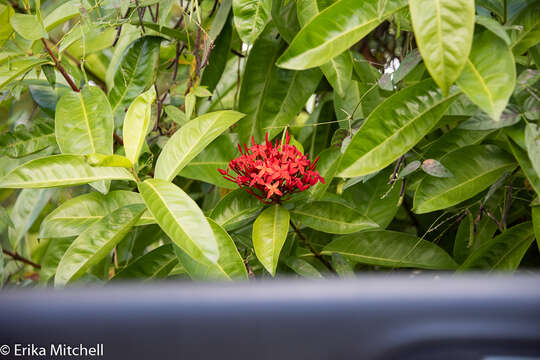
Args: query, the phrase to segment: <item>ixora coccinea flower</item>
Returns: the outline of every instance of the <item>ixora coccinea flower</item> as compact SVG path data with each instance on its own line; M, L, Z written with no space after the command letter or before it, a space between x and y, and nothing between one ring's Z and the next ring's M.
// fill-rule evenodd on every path
M234 182L266 204L281 203L282 200L286 200L285 196L298 192L304 191L318 182L324 183L324 180L315 169L318 157L312 162L294 146L290 144L290 137L287 131L284 143L277 139L274 144L268 140L268 133L264 144L256 144L252 136L252 144L249 148L244 143L244 150L239 143L238 148L242 155L230 161L226 170L218 169L225 179Z

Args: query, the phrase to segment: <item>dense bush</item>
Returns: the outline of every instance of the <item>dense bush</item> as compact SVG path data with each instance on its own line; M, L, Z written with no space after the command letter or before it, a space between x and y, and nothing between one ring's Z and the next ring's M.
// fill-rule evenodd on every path
M0 108L3 133L0 139L1 237L0 278L9 283L64 285L73 281L102 282L133 278L146 280L160 278L225 279L297 274L310 277L347 276L355 272L403 268L445 270L510 270L540 267L540 256L534 239L540 236L540 175L539 80L540 2L532 0L214 0L84 0L68 1L10 0L0 4Z

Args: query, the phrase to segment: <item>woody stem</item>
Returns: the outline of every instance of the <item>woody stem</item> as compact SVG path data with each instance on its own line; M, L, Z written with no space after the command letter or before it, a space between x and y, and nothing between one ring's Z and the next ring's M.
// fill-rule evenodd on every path
M314 255L317 259L318 259L326 266L328 270L334 274L336 274L336 272L328 261L318 252L314 249L307 239L300 231L291 220L290 223L294 231L302 241Z

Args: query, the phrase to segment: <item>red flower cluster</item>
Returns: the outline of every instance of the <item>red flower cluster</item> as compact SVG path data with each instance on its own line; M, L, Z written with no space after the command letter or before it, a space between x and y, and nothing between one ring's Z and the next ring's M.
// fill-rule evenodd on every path
M240 144L238 146L241 156L232 160L226 170L218 169L225 179L234 182L251 194L255 196L264 203L280 203L283 196L299 191L303 191L314 185L319 181L324 184L324 180L315 169L318 157L313 163L294 146L289 144L291 138L287 132L285 143L276 140L274 145L268 139L267 133L265 144L260 145L255 143L252 136L252 145L249 149L244 143L244 152ZM229 170L235 172L236 176L229 174Z

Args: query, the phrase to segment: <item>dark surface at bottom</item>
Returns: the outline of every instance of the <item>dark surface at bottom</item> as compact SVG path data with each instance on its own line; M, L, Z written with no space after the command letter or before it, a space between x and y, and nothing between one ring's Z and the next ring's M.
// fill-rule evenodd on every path
M414 278L402 276L376 276L347 280L311 281L289 280L228 284L167 283L151 285L122 285L92 288L14 290L0 291L0 346L6 344L14 351L15 344L43 346L49 349L51 344L83 345L88 346L103 343L104 359L353 359L488 359L504 356L540 357L540 276L481 276L459 277L426 275ZM12 352L0 359L15 358Z

